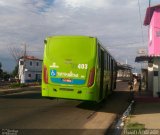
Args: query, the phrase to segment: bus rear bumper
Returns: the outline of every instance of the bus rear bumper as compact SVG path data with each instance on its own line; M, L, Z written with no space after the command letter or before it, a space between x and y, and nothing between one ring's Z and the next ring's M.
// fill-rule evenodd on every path
M48 85L44 85L46 86L42 86L42 96L45 97L63 98L68 99L84 100L91 101L96 101L98 102L96 95L97 95L96 93L96 89L94 87L90 88L86 87L70 87L58 86Z

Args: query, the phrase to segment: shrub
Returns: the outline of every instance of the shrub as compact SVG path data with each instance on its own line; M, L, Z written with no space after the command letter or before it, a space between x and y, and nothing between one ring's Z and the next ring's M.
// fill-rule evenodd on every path
M27 85L23 83L22 84L18 83L13 83L9 86L12 88L18 88L23 87L27 87Z

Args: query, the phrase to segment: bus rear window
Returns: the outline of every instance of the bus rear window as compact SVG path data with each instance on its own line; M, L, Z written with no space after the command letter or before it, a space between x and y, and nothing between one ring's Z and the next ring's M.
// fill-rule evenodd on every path
M48 50L48 54L50 58L64 58L81 59L89 59L93 57L95 53L94 50L95 52L95 45L89 40L90 41L86 40L70 39L54 39L53 41L49 43Z

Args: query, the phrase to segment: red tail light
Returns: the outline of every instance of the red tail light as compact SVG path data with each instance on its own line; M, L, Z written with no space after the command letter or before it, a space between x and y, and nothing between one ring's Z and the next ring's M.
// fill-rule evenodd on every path
M43 77L44 81L47 85L48 81L48 71L46 66L44 64L43 74L44 72Z
M95 68L92 68L90 71L88 82L88 87L91 87L93 85L94 81L95 72Z

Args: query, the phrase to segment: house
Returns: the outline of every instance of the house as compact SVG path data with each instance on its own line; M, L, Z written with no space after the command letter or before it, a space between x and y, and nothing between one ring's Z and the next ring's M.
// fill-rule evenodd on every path
M146 11L145 19L144 20L144 24L145 26L149 25L149 31L148 36L149 34L148 41L148 55L146 56L137 57L136 60L136 62L143 61L148 61L148 68L147 72L148 76L147 89L152 91L153 93L153 97L158 97L158 93L160 93L160 5L155 5L157 6L148 7Z
M25 57L21 57L19 60L19 67L18 71L19 75L19 79L21 83L25 83L32 82L41 81L42 64L42 60L39 59L33 56L23 56Z
M145 18L144 23L145 26L149 25L149 34L148 49L148 55L151 56L160 56L160 5L156 5L158 6L155 6L147 8L146 14Z
M132 69L133 69L130 65L126 64L123 64L117 63L117 70L118 70L117 74L117 78L124 81L131 81L132 77Z
M146 14L144 22L144 25L149 25L149 34L148 49L148 53L149 57L153 57L152 58L148 63L148 76L149 74L148 83L149 81L148 86L149 89L153 89L153 95L154 97L158 97L157 91L158 92L160 92L160 5L158 5L151 7L147 8Z

